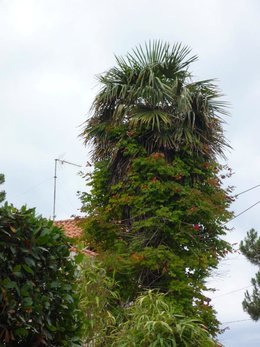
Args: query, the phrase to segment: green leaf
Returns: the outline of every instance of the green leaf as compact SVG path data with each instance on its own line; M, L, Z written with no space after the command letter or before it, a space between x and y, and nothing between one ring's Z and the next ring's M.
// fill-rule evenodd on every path
M26 328L19 328L15 329L15 334L20 337L24 337L28 336L29 332Z
M28 265L24 264L22 264L22 267L27 273L34 274L34 272Z
M73 297L71 295L67 294L64 296L64 300L69 303L72 303L73 301Z
M28 266L31 267L29 266L35 267L35 262L32 258L26 257L25 256L25 261Z
M9 289L17 288L17 283L11 280L6 278L2 283L4 287L4 288Z
M26 307L31 307L33 305L33 301L31 297L27 297L23 298L23 305Z
M57 288L61 285L60 284L58 281L54 281L50 283L50 287L53 288Z
M74 259L76 263L77 264L81 263L85 256L83 253L78 253L75 257Z

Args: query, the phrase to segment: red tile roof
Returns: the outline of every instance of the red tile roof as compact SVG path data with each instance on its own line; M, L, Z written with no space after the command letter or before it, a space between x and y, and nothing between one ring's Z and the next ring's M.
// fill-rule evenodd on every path
M77 218L64 220L55 221L54 224L59 227L63 229L66 236L70 238L77 238L81 237L83 230L81 226L80 227L80 222L82 222L82 218L78 217L75 217ZM73 246L71 248L72 253L73 252L81 252L89 256L94 257L98 254L97 253L86 248L86 249L79 250L77 247Z
M79 223L81 220L81 218L74 218L76 219L71 219L55 221L54 224L59 227L61 227L64 231L66 236L70 237L71 238L79 238L82 234L82 228L79 224Z

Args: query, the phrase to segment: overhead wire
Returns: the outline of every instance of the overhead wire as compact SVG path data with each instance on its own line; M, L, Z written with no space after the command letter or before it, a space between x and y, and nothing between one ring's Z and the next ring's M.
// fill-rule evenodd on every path
M244 210L239 213L233 217L224 224L225 225L231 221L235 219L248 211L254 207L258 204L260 203L260 200L258 201Z
M258 201L244 210L239 213L230 219L225 223L223 224L225 225L233 220L237 218L248 211L254 207L258 204L260 203L260 200ZM235 198L254 189L257 189L255 188L260 187L260 184L259 184L257 185L256 185L241 192L233 196L235 197ZM193 225L192 223L188 223L182 222L183 224L192 225Z
M221 294L215 296L211 298L212 300L216 298L232 294L251 287L254 285L247 285L249 286L242 287L228 292Z
M239 213L233 217L228 221L223 225L225 225L231 221L235 219L248 211L254 207L258 204L260 203L260 200L258 201L244 210ZM251 187L233 196L236 198L241 195L253 190L259 187L260 187L260 184L258 184L256 185Z
M260 187L260 184L258 184L254 186L239 193L234 196L236 198L241 195L250 191L259 187Z
M239 322L252 321L252 319L243 319L239 320L235 320L226 322L222 322L221 325L226 324L239 323Z
M242 287L225 293L217 295L211 298L212 300L217 298L220 297L232 294L249 288L253 286L254 285L250 285L248 286ZM224 225L237 218L251 209L260 203L260 200L255 203L239 213L232 218L227 222ZM237 197L241 195L259 187L260 187L260 184L258 184L235 195L235 197ZM240 320L228 322L224 322L221 324L228 324L243 321L249 320L251 319L247 319L245 320Z
M49 177L47 178L46 178L43 180L35 184L30 186L24 191L18 194L17 197L19 197L32 191L33 190L34 190L40 186L41 185L47 182L47 181L51 181L53 178L54 177Z
M227 295L229 295L240 291L251 287L254 285L250 285L248 286L236 289L226 293L220 294L216 296L212 297L212 299L213 299ZM254 207L258 204L260 203L260 200L255 203L247 208L236 215L227 222L224 225L237 218L248 211ZM260 184L257 185L252 187L248 189L243 191L235 196L236 197L252 190L258 187L260 187Z
M221 294L220 294L211 298L212 300L217 298L235 293L252 287L254 285L251 285L243 287ZM245 213L260 203L260 200L255 203L251 205L247 208L239 213L229 220L226 224L231 221L237 218ZM221 325L228 324L238 323L248 321L252 321L252 319L239 319L241 320L236 320L224 322L221 323ZM254 186L239 193L234 196L236 198L241 195L260 187L260 184L258 184Z

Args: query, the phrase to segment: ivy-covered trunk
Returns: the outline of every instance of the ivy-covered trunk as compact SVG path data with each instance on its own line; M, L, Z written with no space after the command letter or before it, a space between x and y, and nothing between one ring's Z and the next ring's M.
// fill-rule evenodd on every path
M132 302L139 293L148 289L156 289L170 296L175 306L179 308L180 312L202 318L204 322L212 331L216 331L217 323L214 317L214 312L207 298L202 292L206 290L205 281L212 269L216 268L220 259L230 250L230 246L221 239L226 230L223 224L231 216L227 209L230 202L230 198L225 190L221 189L221 182L217 174L221 167L214 162L203 161L196 157L178 156L171 162L167 161L163 153L153 153L133 160L124 179L116 184L109 186L109 177L107 163L99 163L93 175L91 183L93 187L91 194L84 196L84 209L89 213L85 226L86 238L99 253L110 272L114 274L116 279L120 285L121 296L126 303ZM103 193L101 198L101 188Z
M230 170L217 164L217 155L222 155L225 144L219 113L225 113L218 99L219 95L211 81L193 82L187 68L195 58L186 59L189 50L178 45L172 47L156 42L147 46L144 50L140 47L125 59L117 58L118 65L99 78L103 88L96 98L93 107L93 115L86 124L83 134L86 142L92 141L93 146L94 173L88 177L92 192L82 194L83 209L87 214L85 226L85 238L87 243L94 247L107 270L116 280L121 299L120 303L121 307L127 307L142 293L152 289L167 295L176 311L189 317L199 318L213 335L218 332L218 323L215 316L215 312L205 294L207 290L205 282L211 272L230 249L230 245L221 238L226 232L225 222L232 216L227 210L231 202L230 189L224 190L222 186L222 180L230 175Z

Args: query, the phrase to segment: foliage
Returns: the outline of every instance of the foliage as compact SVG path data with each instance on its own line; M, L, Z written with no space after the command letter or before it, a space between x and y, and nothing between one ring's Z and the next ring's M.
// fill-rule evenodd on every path
M83 339L86 344L97 346L103 346L107 341L109 335L114 327L116 320L114 316L117 312L113 312L115 304L115 302L118 302L118 297L116 291L116 285L114 279L108 276L105 270L98 261L88 257L84 257L83 261L80 264L80 278L78 282L78 290L80 301L80 306L83 313Z
M208 332L202 324L197 319L187 318L184 316L176 313L174 306L165 295L156 293L149 290L148 292L138 297L134 303L127 309L126 321L120 324L112 339L112 346L117 347L135 347L144 346L155 347L160 346L167 347L213 347L218 345L210 337Z
M253 291L251 295L246 291L244 300L242 304L245 311L249 314L252 319L256 321L260 319L260 270L256 274L255 278L252 278L251 282L253 287ZM247 234L247 236L244 241L241 242L240 247L241 251L251 263L260 267L260 238L255 230L251 229Z
M100 346L128 347L141 346L173 346L184 347L189 346L204 347L217 346L216 342L211 338L207 330L198 319L189 318L179 314L175 305L167 295L158 293L151 290L143 294L138 296L136 300L123 307L120 304L120 300L117 290L117 283L108 274L102 266L100 261L89 258L84 258L84 260L80 265L80 270L81 278L78 284L78 290L80 294L80 304L81 308L84 313L84 323L83 327L84 335L84 342L88 345L99 347Z
M5 204L0 210L0 341L3 346L51 346L55 347L62 346L79 346L79 340L80 317L78 307L78 300L74 293L75 269L75 264L69 256L69 250L70 246L67 239L61 230L52 224L52 222L35 215L35 210L23 207L19 210L11 205Z
M199 162L190 159L184 160L177 158L170 164L162 157L158 158L148 157L134 159L128 176L124 183L110 186L110 191L102 197L99 193L100 185L99 175L94 174L91 182L93 186L92 195L84 195L85 209L89 215L85 223L85 238L102 256L103 265L113 274L119 285L120 296L127 302L134 300L140 291L150 288L159 289L172 295L175 303L184 314L200 317L213 333L216 329L217 323L214 317L214 312L202 292L206 290L205 281L211 270L217 267L218 262L230 249L229 245L219 237L225 233L223 223L230 217L230 213L226 210L229 205L229 200L226 192L220 188L220 182L212 171L212 167L201 167ZM214 170L218 170L216 165Z
M125 155L125 141L133 140L132 146L128 146L128 153L131 152L132 156L138 156L144 147L149 153L156 152L162 152L171 158L174 153L183 151L207 156L223 155L223 149L227 144L223 134L221 114L227 114L224 102L218 99L221 95L213 80L193 81L189 68L190 64L197 60L196 56L189 57L190 49L177 44L171 46L167 43L156 41L148 43L145 47L139 46L125 57L115 57L118 65L99 77L102 87L93 104L93 115L87 122L82 134L86 143L90 142L94 145L93 156L94 161L108 159L113 170L113 181L117 176L122 177L128 165Z
M0 203L4 201L5 199L5 195L6 195L4 191L0 191ZM5 181L4 175L2 174L0 174L0 185L4 183Z
M213 309L204 293L207 289L205 282L212 270L231 248L221 237L226 233L225 223L232 215L228 210L232 200L230 187L222 189L222 181L231 175L231 170L222 166L217 163L217 156L222 155L226 144L223 134L221 115L226 114L218 91L211 81L194 82L188 67L197 57L188 57L190 50L180 45L171 46L155 41L130 53L124 58L117 58L117 66L100 76L101 90L96 97L92 107L93 114L86 123L82 135L86 143L93 143L94 172L86 177L91 188L91 192L82 194L83 209L87 214L85 225L85 242L90 245L99 253L102 265L115 280L122 307L126 307L136 300L139 295L151 289L167 295L178 312L186 317L196 317L205 325L212 335L218 333L218 323Z

